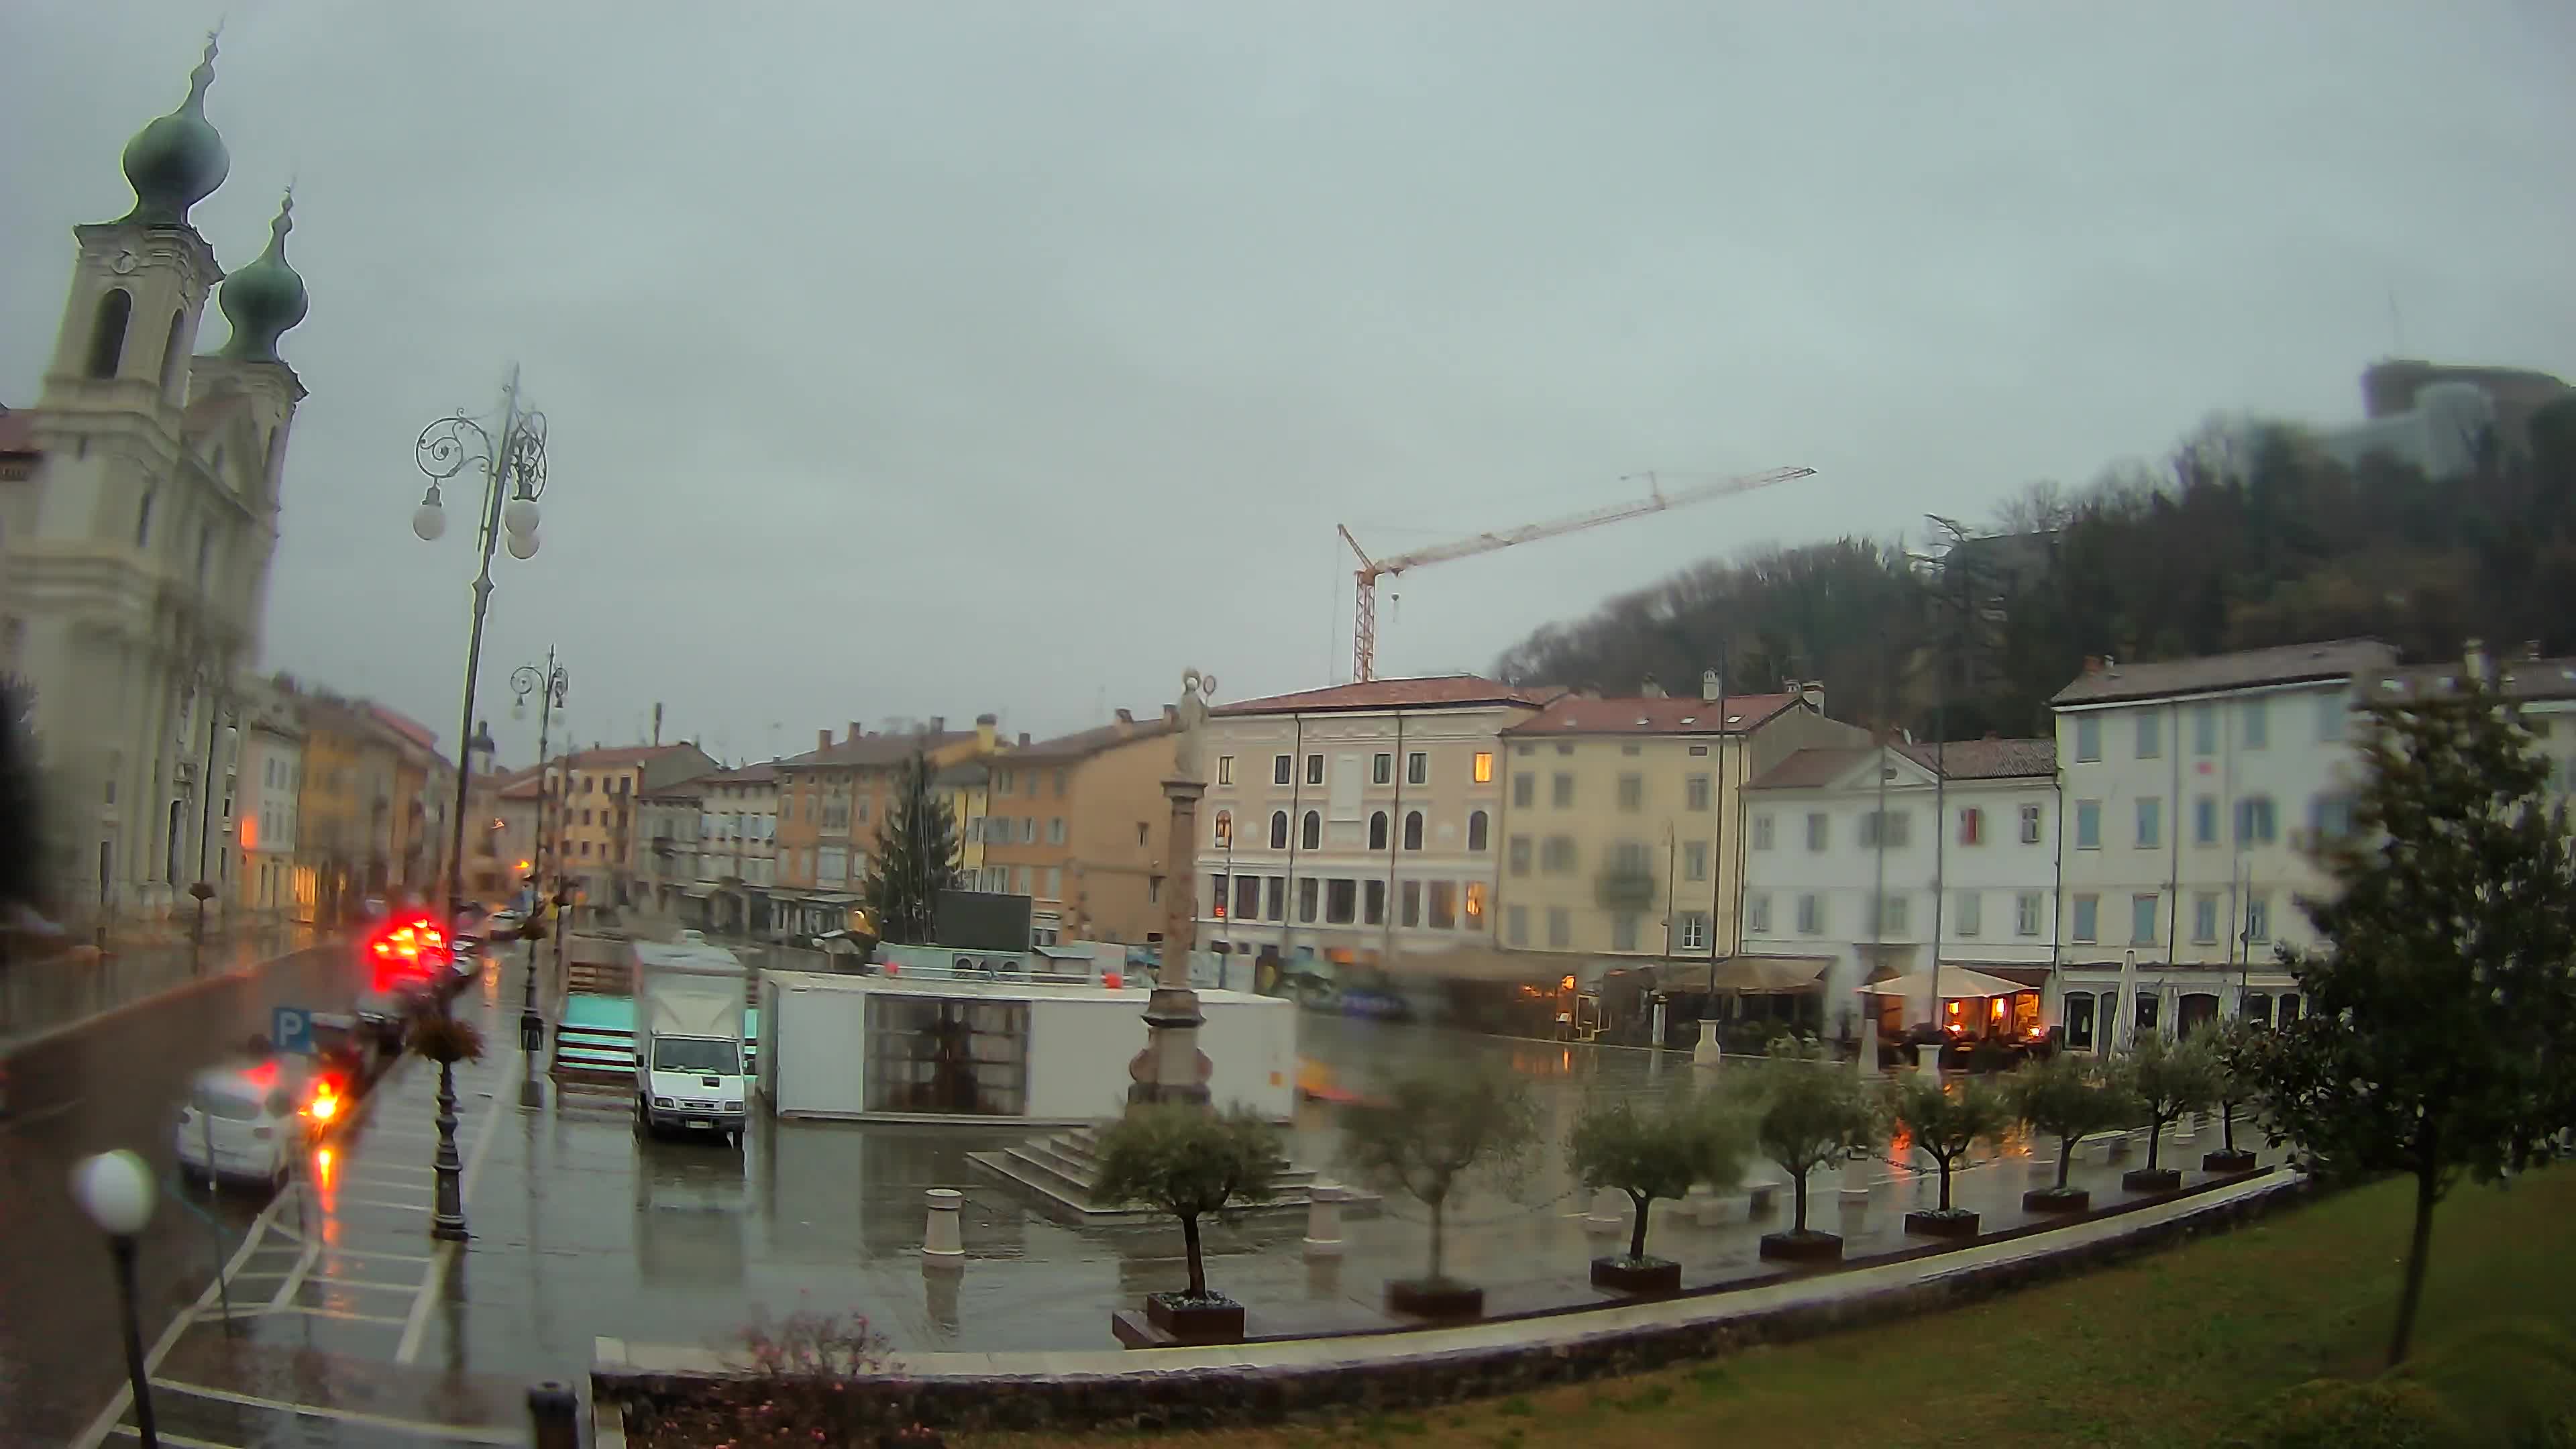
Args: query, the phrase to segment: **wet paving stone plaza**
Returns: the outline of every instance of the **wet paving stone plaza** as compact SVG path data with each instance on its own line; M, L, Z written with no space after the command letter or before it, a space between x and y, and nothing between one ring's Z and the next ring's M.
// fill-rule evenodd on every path
M1088 1351L1114 1348L1109 1314L1184 1281L1178 1230L1164 1223L1070 1226L966 1158L1035 1135L1031 1128L758 1121L739 1153L711 1139L651 1141L636 1134L625 1094L543 1084L541 1105L524 1107L514 1005L490 978L458 1001L498 1049L457 1071L471 1241L454 1247L429 1238L434 1070L407 1061L378 1089L354 1124L248 1227L220 1295L213 1285L174 1329L155 1374L162 1429L211 1445L525 1442L525 1389L537 1380L584 1381L598 1340L722 1350L753 1320L805 1309L863 1314L897 1351ZM1516 1195L1483 1192L1460 1200L1450 1214L1450 1271L1487 1287L1492 1314L1607 1300L1585 1282L1590 1258L1625 1244L1626 1216L1586 1218L1594 1203L1567 1180L1559 1148L1587 1096L1709 1080L1684 1054L1534 1043L1308 1013L1300 1021L1300 1052L1357 1086L1381 1066L1424 1058L1505 1061L1533 1080L1543 1102L1543 1144ZM1419 1273L1429 1244L1424 1210L1402 1197L1343 1220L1341 1253L1309 1256L1302 1210L1211 1228L1209 1282L1248 1305L1255 1336L1390 1327L1380 1305L1385 1281ZM1659 1203L1649 1249L1682 1262L1688 1287L1763 1274L1756 1239L1788 1224L1785 1187L1761 1210L1745 1190L1693 1205ZM1927 1243L1902 1234L1904 1212L1933 1204L1932 1179L1882 1162L1817 1176L1811 1225L1844 1233L1853 1257ZM1956 1178L1960 1205L1981 1211L1988 1233L2026 1224L2020 1195L2035 1182L2027 1148L2014 1143ZM962 1190L963 1267L924 1266L925 1192ZM1290 1156L1336 1179L1334 1108L1306 1102L1291 1133ZM2120 1201L2119 1168L2085 1149L2073 1174L2101 1207ZM118 1404L86 1442L130 1442L130 1412ZM2215 1133L2167 1146L2167 1161L2194 1167Z

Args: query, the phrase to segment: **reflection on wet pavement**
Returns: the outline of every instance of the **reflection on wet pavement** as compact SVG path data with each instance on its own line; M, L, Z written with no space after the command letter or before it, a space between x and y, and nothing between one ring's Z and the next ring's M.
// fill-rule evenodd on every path
M380 1089L348 1138L314 1157L300 1191L272 1206L232 1285L238 1334L228 1339L211 1309L181 1335L164 1374L234 1398L185 1398L208 1444L427 1442L525 1442L522 1394L531 1381L583 1381L597 1338L727 1349L747 1322L800 1309L864 1313L896 1349L1040 1350L1108 1348L1110 1310L1181 1281L1179 1233L1166 1225L1077 1227L1051 1220L1009 1188L969 1167L966 1156L1034 1134L1024 1127L778 1122L759 1117L739 1152L713 1139L649 1141L636 1135L624 1093L547 1089L543 1107L521 1108L516 1049L458 1072L473 1241L458 1254L428 1240L431 1071L408 1063ZM1451 1269L1514 1300L1558 1292L1604 1244L1557 1150L1587 1097L1689 1083L1697 1070L1680 1054L1510 1041L1399 1024L1305 1015L1300 1050L1361 1087L1383 1066L1426 1058L1504 1061L1534 1080L1546 1139L1517 1194L1470 1193L1451 1208ZM1310 1263L1301 1251L1303 1213L1213 1227L1210 1280L1277 1325L1350 1321L1376 1303L1385 1280L1418 1272L1428 1245L1422 1209L1398 1197L1376 1215L1346 1221L1344 1254ZM1814 1225L1845 1230L1855 1253L1896 1246L1903 1210L1929 1204L1932 1183L1907 1169L1868 1165L1816 1179ZM1651 1245L1692 1272L1752 1268L1757 1234L1784 1225L1785 1206L1758 1221L1740 1191L1699 1215L1661 1204ZM2009 1143L2003 1156L1959 1177L1960 1203L1989 1213L1989 1229L2020 1221L2027 1148ZM962 1270L923 1265L924 1192L939 1186L964 1190ZM1292 1155L1334 1174L1334 1108L1307 1103L1293 1128ZM483 1013L493 1041L515 1041L494 987L459 1008ZM2110 1169L2089 1164L2076 1175L2104 1190ZM321 1405L322 1417L300 1417L274 1404Z

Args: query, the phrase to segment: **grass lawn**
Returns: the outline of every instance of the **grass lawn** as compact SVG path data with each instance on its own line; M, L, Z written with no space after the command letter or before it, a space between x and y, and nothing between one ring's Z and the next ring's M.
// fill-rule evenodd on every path
M1350 1443L1524 1449L1546 1446L1797 1446L1802 1449L2025 1444L2199 1448L2226 1443L2243 1408L2318 1374L2368 1375L2384 1357L2411 1208L2411 1181L2391 1181L2120 1267L1945 1313L1646 1375L1404 1415L1365 1418L1318 1428L1101 1436L983 1435L951 1440L974 1446L1324 1446ZM2530 1176L2506 1192L2463 1185L2439 1211L2416 1351L2420 1356L2483 1324L2522 1315L2576 1332L2576 1167Z

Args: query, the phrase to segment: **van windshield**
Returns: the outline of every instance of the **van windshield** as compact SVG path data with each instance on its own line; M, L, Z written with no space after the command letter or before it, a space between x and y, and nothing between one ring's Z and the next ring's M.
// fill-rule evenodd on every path
M657 1039L654 1043L652 1069L656 1071L694 1072L712 1075L739 1075L739 1048L733 1043L720 1039Z

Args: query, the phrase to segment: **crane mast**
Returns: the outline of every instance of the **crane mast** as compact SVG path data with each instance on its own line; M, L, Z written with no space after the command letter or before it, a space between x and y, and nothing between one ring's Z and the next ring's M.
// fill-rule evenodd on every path
M1645 474L1651 490L1646 498L1605 505L1560 518L1483 532L1383 559L1371 558L1347 526L1337 525L1340 536L1358 560L1354 614L1354 664L1356 681L1373 680L1376 645L1376 589L1379 581L1414 568L1474 556L1812 476L1814 468L1787 467L1756 474L1726 477L1667 493L1656 473Z

